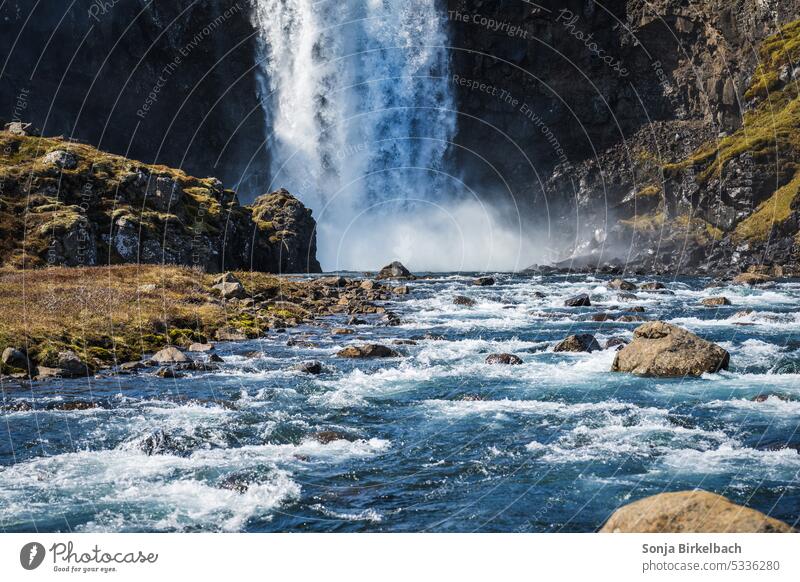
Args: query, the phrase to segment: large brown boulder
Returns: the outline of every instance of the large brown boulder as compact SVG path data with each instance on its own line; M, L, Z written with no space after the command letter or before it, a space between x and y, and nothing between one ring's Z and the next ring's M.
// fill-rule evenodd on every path
M765 515L759 511L735 504L722 496L704 491L684 491L660 494L635 501L616 510L601 529L600 533L787 533L796 531L785 523Z
M688 331L672 324L657 321L647 323L635 329L633 341L617 353L611 370L617 372L629 372L637 375L666 377L697 376L707 372L714 372L728 368L730 357L727 351L717 345L707 341Z
M764 274L747 272L736 276L733 280L733 284L744 285L757 285L766 283L772 281L771 277Z

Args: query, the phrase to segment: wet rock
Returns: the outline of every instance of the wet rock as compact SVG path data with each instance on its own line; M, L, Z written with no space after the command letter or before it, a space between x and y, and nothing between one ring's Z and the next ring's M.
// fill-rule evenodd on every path
M517 356L512 354L504 353L489 354L485 359L485 364L496 365L500 364L505 365L518 365L523 364L523 360Z
M209 352L215 349L214 345L210 343L192 343L187 350L190 352L195 352L202 353Z
M587 352L598 351L602 349L600 345L593 334L577 334L569 336L557 344L552 351L557 352Z
M547 297L548 296L544 293L539 291L535 291L531 293L532 297L540 299L543 299Z
M704 491L681 491L683 492L664 493L638 500L616 510L599 532L604 533L754 533L781 532L786 533L796 531L786 523L769 517L758 511L735 504L722 496Z
M173 367L160 367L156 372L156 376L167 379L176 379L185 377L185 374L177 370Z
M328 444L332 442L343 440L351 442L356 439L350 436L340 432L331 430L327 430L325 431L320 431L314 434L313 438L322 444Z
M133 361L120 364L119 369L120 373L133 373L142 369L146 367L144 363L140 361Z
M353 330L345 328L335 328L331 329L331 334L334 335L351 335L355 333Z
M416 341L408 339L396 339L392 341L392 344L397 345L418 345Z
M458 295L453 298L453 305L468 306L470 307L475 305L476 303L474 300L468 297Z
M646 312L646 311L645 307L641 306L633 306L625 309L626 312L635 313L642 313Z
M661 290L666 288L664 284L660 282L648 282L641 285L640 289L646 291L650 291Z
M348 284L348 280L341 276L334 276L330 277L324 277L317 280L319 284L329 287L340 288L346 287Z
M608 283L608 288L617 290L628 291L633 291L637 289L636 284L619 278L613 280Z
M172 364L190 362L191 360L182 352L174 346L168 346L152 356L151 361L157 364Z
M399 326L402 322L400 318L395 313L387 311L384 315L384 319L387 326Z
M621 349L629 343L625 338L617 336L608 339L605 344L605 349L617 348L617 350Z
M320 375L323 371L323 366L321 362L317 361L307 361L296 365L293 369L304 373L314 375Z
M230 474L221 479L218 483L218 487L222 489L233 491L240 494L246 493L252 486L261 484L267 482L269 478L269 471L263 471L252 469L248 469Z
M216 363L224 363L224 359L222 357L215 353L211 353L208 357L207 361L209 362Z
M641 322L646 321L646 318L638 315L622 315L615 321L622 323L628 323Z
M733 280L733 283L739 285L747 285L751 286L760 285L773 281L771 277L765 274L748 272L737 275Z
M786 401L790 401L790 398L783 394L771 393L766 393L764 394L760 394L752 398L752 401L760 403L766 402L770 398L775 398L779 400Z
M616 298L620 301L628 302L629 301L634 301L638 300L638 296L632 293L619 293Z
M474 280L473 281L473 285L480 286L493 286L496 282L494 278L486 276L484 277L480 277Z
M7 347L2 354L2 363L9 367L24 370L28 370L30 366L30 363L28 358L24 351L11 347Z
M33 406L28 402L23 401L1 407L0 408L2 410L5 412L28 412L33 410Z
M377 276L377 279L400 279L402 278L409 279L414 277L403 264L398 261L394 261L381 269Z
M564 305L567 307L582 307L591 306L591 302L588 294L580 294L569 298L564 301Z
M406 295L410 294L410 288L407 286L400 286L392 289L392 293L399 295Z
M60 402L50 403L47 407L48 410L68 411L81 411L99 408L97 403L85 401L72 401L68 402Z
M165 453L170 447L172 440L162 429L157 429L150 434L139 441L132 444L134 448L139 450L149 456Z
M730 300L722 296L717 297L711 297L702 299L701 304L707 307L714 307L731 305Z
M665 377L698 376L708 372L714 372L728 368L730 357L727 351L717 345L702 339L689 331L667 323L657 321L644 324L634 330L634 338L630 344L617 353L611 370L617 372L629 372L637 375Z
M348 319L347 324L350 325L366 325L368 321L358 318L357 316L353 316Z
M597 313L599 314L594 314L590 316L591 321L598 322L613 321L616 317L612 315L607 313Z
M341 350L337 354L338 357L349 358L390 358L400 357L399 353L386 346L378 344L365 344L357 346L350 346Z
M376 286L381 286L378 284L375 283L377 282L370 280L363 280L359 286L361 289L370 291L376 288Z

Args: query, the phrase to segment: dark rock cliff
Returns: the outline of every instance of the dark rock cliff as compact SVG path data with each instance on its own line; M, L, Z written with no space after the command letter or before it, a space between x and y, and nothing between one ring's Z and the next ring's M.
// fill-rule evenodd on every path
M530 229L550 228L552 246L586 255L589 266L608 262L640 269L670 272L703 268L716 272L763 262L793 263L798 259L794 176L796 161L796 68L800 61L795 27L788 25L800 15L799 0L655 0L560 0L487 2L480 0L448 0L453 42L453 79L462 113L458 139L470 153L462 154L460 163L489 196L514 199Z
M87 266L128 263L185 265L209 272L228 270L250 270L278 273L321 272L316 256L316 225L310 211L285 190L259 196L252 206L240 206L235 191L226 189L217 178L197 178L166 166L145 164L59 138L38 137L0 130L0 264L23 269L50 266Z
M255 69L255 31L250 23L249 0L184 0L169 2L143 2L127 0L78 0L69 3L11 0L0 5L0 121L30 121L45 134L77 137L99 148L149 162L185 169L189 174L218 176L246 197L265 191L269 180L263 115L259 105Z

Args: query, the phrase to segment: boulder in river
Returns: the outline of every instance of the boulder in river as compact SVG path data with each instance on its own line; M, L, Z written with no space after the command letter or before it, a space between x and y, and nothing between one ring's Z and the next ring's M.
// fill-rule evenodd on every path
M554 352L587 352L598 351L602 349L600 345L593 334L577 334L575 335L571 335L560 342L554 347Z
M485 362L487 364L493 365L497 364L508 365L518 365L523 364L523 360L517 356L512 354L504 353L498 353L492 354L486 357Z
M198 352L202 353L207 352L214 350L214 345L210 343L192 343L187 350L190 352Z
M617 295L617 299L620 301L625 301L625 302L638 300L638 296L632 293L624 292L622 292Z
M717 297L711 297L702 299L701 304L707 307L714 307L731 305L730 300L723 296L719 296Z
M733 279L733 283L739 285L750 285L750 286L763 284L772 281L772 278L764 274L758 273L747 272L738 275Z
M168 346L156 353L151 359L152 362L159 364L172 364L189 362L190 360L186 355L174 346Z
M309 361L303 362L294 366L293 369L304 373L314 375L318 375L322 373L323 369L321 362L315 360L313 361Z
M458 295L453 298L453 304L455 305L466 306L470 307L475 305L477 303L472 299L465 296Z
M617 353L611 370L617 372L629 372L637 375L664 377L699 376L708 372L714 372L728 368L730 357L728 352L716 344L707 341L680 327L659 321L646 323L635 329L633 341Z
M569 298L565 300L564 305L567 307L580 307L591 306L591 302L588 294L583 293Z
M641 285L640 289L646 291L652 291L665 289L665 285L660 282L649 282Z
M608 288L617 290L626 291L633 291L637 289L636 284L619 278L613 280L608 283Z
M680 492L662 493L633 502L616 510L601 529L600 533L789 533L795 531L792 527L783 522L770 517L756 510L735 504L722 496L704 491L682 491Z
M394 261L381 269L377 276L377 279L407 279L414 278L412 274L403 264L398 261Z
M496 281L493 277L484 276L486 277L482 277L476 278L472 283L477 286L490 286L495 285Z
M349 346L341 350L337 354L338 357L349 358L388 358L401 357L398 352L380 344L366 344L357 346Z
M85 376L90 373L90 370L86 363L74 352L70 350L66 350L58 353L57 364L57 368L61 370L61 377L76 377Z

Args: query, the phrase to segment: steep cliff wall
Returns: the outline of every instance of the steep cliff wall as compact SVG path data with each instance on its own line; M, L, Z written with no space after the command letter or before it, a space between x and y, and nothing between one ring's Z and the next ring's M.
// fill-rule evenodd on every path
M45 134L75 136L102 149L154 163L163 163L199 175L218 175L226 184L239 185L241 194L249 197L268 189L268 160L263 142L265 131L255 78L255 34L250 22L250 3L246 0L183 0L171 2L143 2L131 0L78 0L68 3L11 0L0 5L0 121L30 121Z
M754 89L756 68L770 58L771 75L793 83L794 43L767 41L773 35L794 36L785 26L800 15L799 0L605 1L585 0L486 2L479 0L450 0L448 17L452 24L454 71L462 118L458 140L472 152L462 156L464 165L487 192L503 192L508 187L495 177L502 174L526 217L530 228L550 227L553 246L595 255L596 262L635 260L637 267L667 270L699 265L711 258L712 269L748 253L749 261L770 260L762 247L732 242L732 232L794 175L791 148L778 148L776 155L749 156L744 171L741 163L716 171L691 173L697 153L707 166L721 140L736 141L741 154L750 145L733 136L745 134L749 122L765 133L770 121L762 114L767 95ZM740 174L739 184L731 183L730 175ZM785 91L780 98L792 102L792 95ZM721 246L728 248L725 258L718 252ZM652 252L646 257L638 255L643 248ZM665 233L664 225L681 227ZM793 253L784 240L783 251Z

